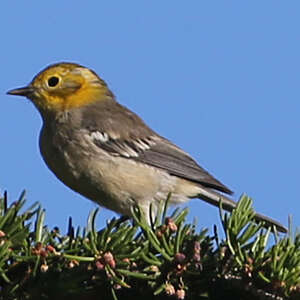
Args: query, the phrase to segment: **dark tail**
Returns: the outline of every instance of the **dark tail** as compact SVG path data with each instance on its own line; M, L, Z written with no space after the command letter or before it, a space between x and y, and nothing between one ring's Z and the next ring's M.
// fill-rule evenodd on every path
M230 199L223 195L219 194L218 193L207 188L202 188L201 186L201 191L198 196L199 196L199 198L215 206L219 207L219 203L221 199L222 203L222 207L227 211L231 212L236 206L236 202ZM258 213L257 214L256 212L254 217L256 221L263 221L266 225L267 226L275 226L278 231L283 233L287 233L287 228L278 222L268 217Z

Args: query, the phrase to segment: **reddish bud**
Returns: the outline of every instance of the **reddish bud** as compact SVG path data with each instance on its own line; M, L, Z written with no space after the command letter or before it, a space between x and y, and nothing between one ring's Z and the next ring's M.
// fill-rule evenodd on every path
M177 230L177 226L172 219L173 218L166 218L166 223L167 227L171 230L169 231L176 232Z
M193 260L197 262L200 262L201 258L200 254L196 253L193 255Z
M158 273L159 272L159 268L155 265L151 265L150 268L151 271L155 273Z
M47 245L46 248L50 253L55 253L56 252L55 248L51 245Z
M199 241L196 241L194 244L194 252L200 254L201 249L201 245Z
M170 296L175 294L175 289L173 285L168 283L167 283L165 287L165 290L166 294Z
M185 290L181 289L180 289L176 291L176 295L175 295L177 299L182 300L185 298Z
M130 263L130 259L128 258L124 258L122 261L129 264Z
M97 269L98 270L103 270L105 266L104 267L104 263L103 265L98 259L98 262L97 260L95 264Z
M47 266L49 265L43 264L42 264L40 268L41 272L45 273L46 272L47 272L49 267Z
M35 248L37 251L41 250L43 246L41 242L38 242L35 247Z
M183 263L186 258L186 256L182 253L176 253L174 259L175 257L175 261L181 263Z
M115 290L118 290L122 288L120 284L114 284L113 287Z
M44 248L39 251L40 256L45 257L49 256L48 255L48 253Z
M111 268L115 268L116 264L116 263L113 256L111 252L107 252L103 255L104 263L109 265Z
M70 269L75 267L76 266L80 265L78 264L80 263L76 260L71 260L70 262L69 260L68 266Z

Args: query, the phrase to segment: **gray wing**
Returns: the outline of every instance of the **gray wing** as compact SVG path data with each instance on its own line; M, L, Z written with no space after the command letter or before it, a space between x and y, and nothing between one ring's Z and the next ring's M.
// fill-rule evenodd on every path
M158 135L152 130L135 114L115 101L106 106L103 102L99 102L83 111L81 127L87 130L95 144L113 155L120 156L153 166L164 170L173 175L198 183L202 185L225 193L232 194L232 191L216 179L196 163L191 156L166 139Z
M209 187L232 195L232 191L225 186L211 175L204 169L196 163L196 161L189 155L166 139L160 138L157 143L147 150L142 152L136 159L137 160L154 166L165 170L171 174L192 181L199 183L206 187Z
M93 140L96 145L109 152L113 155L121 156L162 169L173 175L195 182L207 187L230 194L233 192L230 190L201 167L189 155L166 139L158 136L151 136L129 141L128 140L116 139L111 138L108 133L102 133L100 134L93 132Z

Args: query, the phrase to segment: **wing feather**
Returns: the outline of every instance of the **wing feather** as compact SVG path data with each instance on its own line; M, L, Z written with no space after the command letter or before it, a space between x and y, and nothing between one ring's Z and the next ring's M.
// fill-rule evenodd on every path
M162 169L173 175L192 181L202 184L204 186L211 188L230 194L233 192L230 190L195 162L192 157L166 139L156 136L141 140L141 139L128 141L119 139L114 139L110 138L106 141L95 138L93 140L96 145L109 152L113 155L126 157L134 160L143 163ZM106 132L98 136L110 136Z
M86 107L86 110L81 110L81 123L80 128L85 128L96 145L109 152L111 155L120 156L162 169L173 175L195 182L207 187L230 194L232 194L231 190L229 189L200 166L196 162L191 156L175 145L166 139L158 135L152 130L134 113L112 99L107 102L101 101Z

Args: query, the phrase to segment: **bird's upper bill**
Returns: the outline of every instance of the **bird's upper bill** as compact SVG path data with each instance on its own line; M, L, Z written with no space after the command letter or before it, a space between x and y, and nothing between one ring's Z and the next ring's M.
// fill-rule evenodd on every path
M33 92L34 91L32 87L28 86L25 87L13 89L8 91L7 94L11 95L15 95L29 97Z
M72 63L57 63L49 66L36 75L28 86L11 90L6 93L13 95L24 96L30 99L37 107L42 114L49 112L58 112L70 109L74 107L79 107L112 95L107 86L93 71L80 65Z

